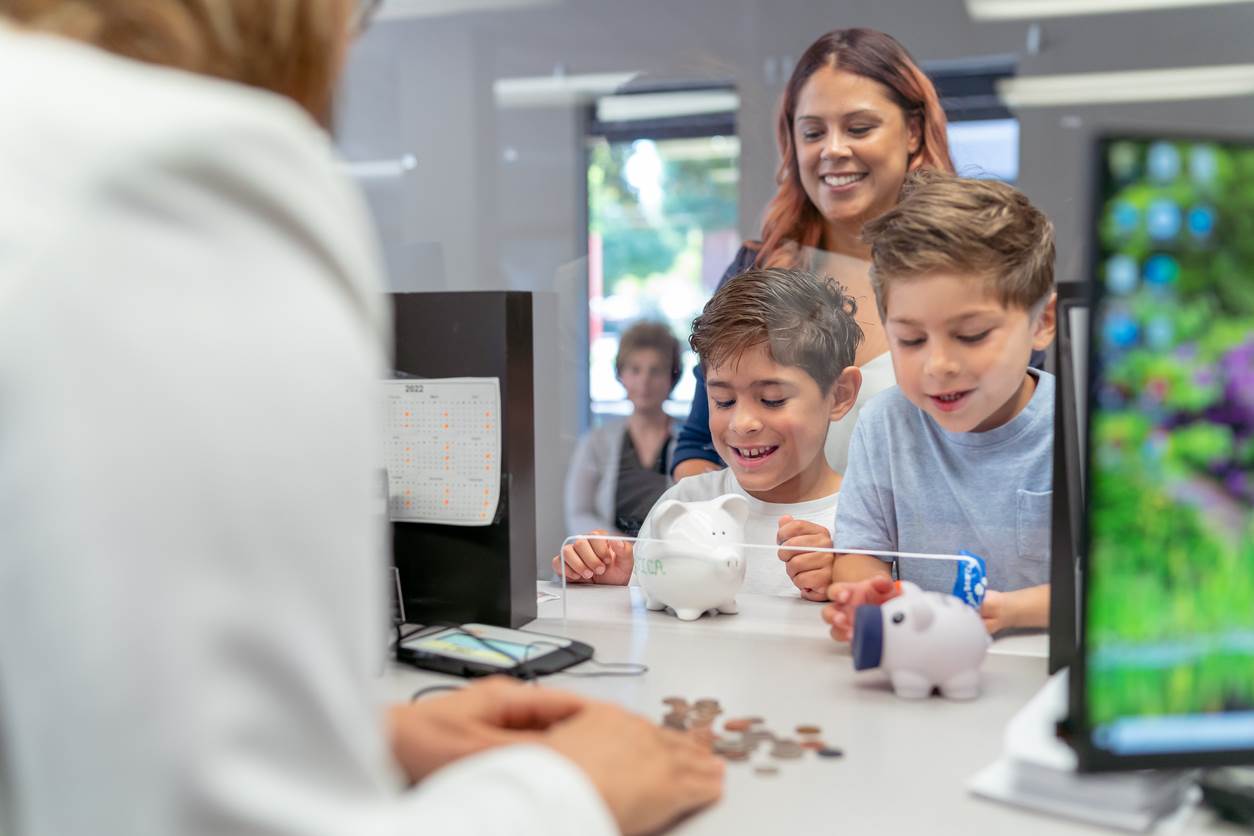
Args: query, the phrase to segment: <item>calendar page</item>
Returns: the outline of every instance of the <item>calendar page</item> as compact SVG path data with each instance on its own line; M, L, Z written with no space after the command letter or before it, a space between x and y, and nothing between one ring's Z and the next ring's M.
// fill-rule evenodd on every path
M493 523L499 499L501 443L499 382L498 378L449 378L445 379L406 379L385 381L387 404L387 463L390 517L394 521L435 523L451 525L484 526Z

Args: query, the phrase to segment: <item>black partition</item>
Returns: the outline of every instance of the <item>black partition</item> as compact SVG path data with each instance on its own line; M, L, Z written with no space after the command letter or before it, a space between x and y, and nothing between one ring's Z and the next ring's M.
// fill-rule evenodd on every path
M533 341L532 295L528 292L482 292L393 293L397 372L418 377L498 377L501 384L501 488L497 515L492 525L476 527L394 522L392 526L394 562L398 569L407 618L413 623L476 622L518 628L536 617L536 584L534 466Z

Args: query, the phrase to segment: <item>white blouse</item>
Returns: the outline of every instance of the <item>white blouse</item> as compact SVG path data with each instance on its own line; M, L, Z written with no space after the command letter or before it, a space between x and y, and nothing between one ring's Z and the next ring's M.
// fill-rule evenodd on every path
M384 526L377 497L387 317L374 247L361 201L338 174L324 133L286 99L224 82L129 61L68 41L1 28L0 98L0 498L0 833L114 836L464 834L610 834L615 824L582 772L541 746L514 747L458 762L412 790L402 788L385 735L377 687L384 641Z

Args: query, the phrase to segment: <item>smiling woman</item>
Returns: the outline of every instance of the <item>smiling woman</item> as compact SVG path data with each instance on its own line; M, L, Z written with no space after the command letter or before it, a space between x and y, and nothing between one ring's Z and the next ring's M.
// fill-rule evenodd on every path
M944 113L932 84L901 45L889 35L871 29L847 29L828 32L813 43L799 59L782 97L776 128L781 160L777 175L778 191L766 210L760 241L744 245L722 281L752 267L797 267L836 278L858 305L858 323L865 336L855 359L863 374L863 386L853 410L831 426L825 445L828 462L838 472L844 471L852 428L863 402L895 384L883 327L877 316L869 275L869 250L860 237L863 225L894 206L907 173L922 167L952 172ZM720 467L723 462L710 438L710 405L699 373L693 406L676 451L675 477L680 478Z
M781 156L779 190L767 210L756 263L767 266L790 266L797 247L820 247L866 260L870 251L860 239L862 224L894 205L907 171L923 167L952 172L944 113L934 87L901 44L887 34L866 28L831 31L814 42L800 58L784 92L776 127ZM824 185L836 194L826 194L820 186L821 178L840 173L862 179Z

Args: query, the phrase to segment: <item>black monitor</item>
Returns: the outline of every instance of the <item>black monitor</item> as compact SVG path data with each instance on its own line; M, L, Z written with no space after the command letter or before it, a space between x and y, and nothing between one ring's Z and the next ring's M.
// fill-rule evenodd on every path
M1080 538L1086 578L1081 590L1080 653L1075 664L1070 723L1082 770L1102 770L1254 763L1254 140L1120 135L1100 140L1094 228L1094 277L1086 449L1086 524Z
M1082 575L1082 557L1080 540L1084 508L1083 456L1082 452L1087 382L1088 320L1091 290L1088 282L1068 282L1057 285L1057 336L1055 346L1055 423L1051 552L1049 654L1050 674L1073 664L1078 650L1078 597Z

